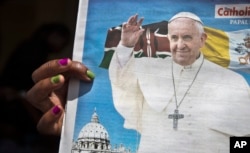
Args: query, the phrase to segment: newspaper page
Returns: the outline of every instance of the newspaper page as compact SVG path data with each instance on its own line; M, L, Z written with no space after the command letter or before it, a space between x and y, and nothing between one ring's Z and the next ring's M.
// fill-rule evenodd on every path
M144 153L169 152L174 153L180 152L187 153L227 153L233 148L242 150L247 145L246 141L235 141L238 143L231 143L231 137L247 137L250 133L250 102L249 95L250 73L250 4L248 0L195 0L191 1L183 0L172 1L168 0L80 0L77 21L73 54L73 60L80 61L84 64L96 75L92 83L87 83L76 80L71 80L68 93L68 98L60 144L60 153L135 153L139 152ZM187 52L198 46L201 52L192 65L179 65L172 61L178 53L175 54L174 41L178 42L176 46L182 46ZM180 27L171 25L171 23L179 25L176 19L169 23L170 19L179 12L192 12L195 16L188 14L184 17L180 14L180 18L187 18L203 26L206 34L202 33L196 41L194 37L195 25L179 24ZM128 47L121 44L122 27L137 26L132 32L143 29L139 38L133 47ZM143 22L139 25L134 20L138 21L143 17ZM193 26L190 30L182 25Z

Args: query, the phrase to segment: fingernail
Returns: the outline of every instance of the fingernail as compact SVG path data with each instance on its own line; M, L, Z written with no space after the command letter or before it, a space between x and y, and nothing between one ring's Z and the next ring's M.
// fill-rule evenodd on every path
M61 59L57 62L61 65L64 66L68 64L68 58L62 58L64 59Z
M87 71L87 75L90 79L94 79L95 77L95 75L92 71L88 70Z
M55 114L53 115L57 115L61 110L60 107L56 106L54 106L54 109L53 107L52 112Z
M59 75L55 75L57 76L54 76L51 78L51 82L54 84L56 84L60 82L60 76Z

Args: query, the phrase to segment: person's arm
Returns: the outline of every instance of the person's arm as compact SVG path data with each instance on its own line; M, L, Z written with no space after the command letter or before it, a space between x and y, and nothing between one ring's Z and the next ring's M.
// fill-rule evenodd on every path
M109 77L111 82L113 102L116 109L125 119L124 126L127 128L131 128L139 130L140 114L141 108L143 101L143 97L141 93L137 83L137 79L134 71L135 61L133 57L133 49L135 45L139 39L144 30L140 28L143 18L137 21L138 15L133 15L135 16L130 17L127 22L123 24L122 29L121 40L112 58L109 68Z
M136 44L138 41L144 30L144 29L141 28L141 25L143 21L143 18L142 18L138 20L138 16L137 14L135 15L130 17L127 22L123 23L122 27L121 38L121 39L118 45L114 54L114 56L116 56L117 64L121 67L120 68L124 67L131 57L132 57L133 53L133 49Z
M68 86L68 82L70 78L75 77L79 79L84 81L91 82L94 78L94 74L86 67L82 63L78 62L66 58L64 59L56 60L52 60L44 64L33 72L32 77L35 83L33 87L27 92L26 98L32 105L43 113L43 115L37 125L38 132L45 134L60 135L61 131L62 124L64 112L64 108L66 101L67 92Z

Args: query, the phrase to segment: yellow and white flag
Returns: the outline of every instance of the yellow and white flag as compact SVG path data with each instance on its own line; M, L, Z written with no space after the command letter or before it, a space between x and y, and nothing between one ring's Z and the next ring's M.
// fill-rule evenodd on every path
M232 31L228 32L213 28L209 27L205 27L205 30L208 36L205 46L201 49L207 59L226 68L235 69L240 69L245 71L250 68L250 29L245 29L236 31Z

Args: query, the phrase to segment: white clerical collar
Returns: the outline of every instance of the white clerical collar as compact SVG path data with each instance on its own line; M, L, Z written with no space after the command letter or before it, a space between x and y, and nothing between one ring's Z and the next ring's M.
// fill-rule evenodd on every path
M191 69L192 67L192 63L191 65L183 66L183 69Z
M200 55L196 60L195 62L190 65L184 66L182 66L178 64L174 63L175 66L173 67L177 68L177 72L179 70L184 70L185 71L197 69L201 64L203 60L204 57L202 53L200 53Z

